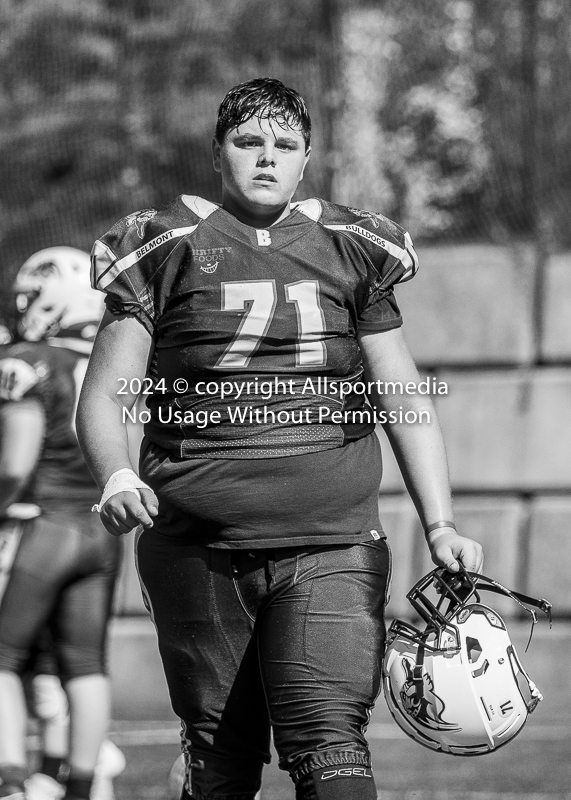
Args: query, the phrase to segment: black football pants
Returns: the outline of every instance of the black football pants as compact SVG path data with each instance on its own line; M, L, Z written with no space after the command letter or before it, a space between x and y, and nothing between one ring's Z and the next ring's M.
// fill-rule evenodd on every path
M349 546L304 547L269 550L223 550L182 543L145 530L137 541L137 557L142 586L158 631L159 646L174 711L183 722L183 744L191 764L191 796L197 800L252 800L260 786L262 766L269 760L270 725L281 768L291 773L299 800L376 797L364 731L379 690L385 633L384 613L390 570L390 553L385 540Z

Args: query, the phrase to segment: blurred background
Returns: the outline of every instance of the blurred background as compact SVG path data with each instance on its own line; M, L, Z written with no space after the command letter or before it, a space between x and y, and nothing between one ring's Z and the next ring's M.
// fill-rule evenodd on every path
M12 277L25 258L41 248L61 244L86 249L121 216L188 192L219 200L218 176L211 169L210 144L218 104L229 87L254 76L274 76L300 91L308 102L314 124L313 155L297 198L316 196L386 214L411 231L422 262L418 277L398 290L406 337L423 375L446 382L448 392L435 398L447 442L460 531L483 542L487 553L485 573L513 588L552 600L561 625L571 614L571 246L571 2L561 0L257 0L0 0L0 320L10 324ZM117 718L159 719L169 714L151 628L141 602L130 550L117 596L112 657ZM388 447L384 447L386 471L380 497L381 518L396 557L391 615L407 615L406 591L430 566L417 541L421 532ZM133 685L132 676L143 662L149 674ZM498 610L517 617L517 608L497 601Z

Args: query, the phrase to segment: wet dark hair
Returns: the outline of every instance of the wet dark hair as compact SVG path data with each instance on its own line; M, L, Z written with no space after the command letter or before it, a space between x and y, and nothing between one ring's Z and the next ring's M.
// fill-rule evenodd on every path
M261 119L273 119L280 125L286 125L299 129L305 141L306 149L310 146L311 122L305 102L298 92L285 86L281 81L271 78L258 78L240 84L232 88L225 96L219 108L215 134L216 141L221 144L227 131L240 125L255 116Z

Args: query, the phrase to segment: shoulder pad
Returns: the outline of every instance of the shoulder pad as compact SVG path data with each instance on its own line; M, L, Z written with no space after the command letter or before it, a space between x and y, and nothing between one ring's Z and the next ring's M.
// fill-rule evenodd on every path
M321 221L325 228L345 234L359 243L368 251L374 262L378 261L376 254L382 252L392 257L401 264L400 273L394 282L398 283L408 280L414 276L418 269L418 259L410 235L397 224L383 215L379 213L327 203Z
M201 197L193 195L182 195L180 199L189 209L201 219L205 219L220 208L220 206Z
M92 251L92 286L97 289L105 290L126 270L150 256L154 259L154 252L164 245L175 245L180 238L194 232L205 215L206 205L213 206L211 213L218 207L199 197L182 196L194 202L192 206L185 203L182 207L180 198L159 209L150 208L135 212L122 219L104 236L95 242ZM193 216L189 219L189 209ZM164 250L158 251L162 257Z
M316 198L312 198L292 204L292 208L302 213L309 218L315 221L319 221L323 212L322 202Z

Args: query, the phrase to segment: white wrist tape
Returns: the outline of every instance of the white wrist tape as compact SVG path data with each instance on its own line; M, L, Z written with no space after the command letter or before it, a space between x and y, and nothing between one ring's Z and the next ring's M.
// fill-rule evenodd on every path
M91 510L93 512L100 512L107 500L119 492L129 491L134 493L140 501L142 496L138 490L142 488L147 489L151 488L141 480L132 469L124 468L113 473L108 480L104 488L102 496L99 503L94 505Z

